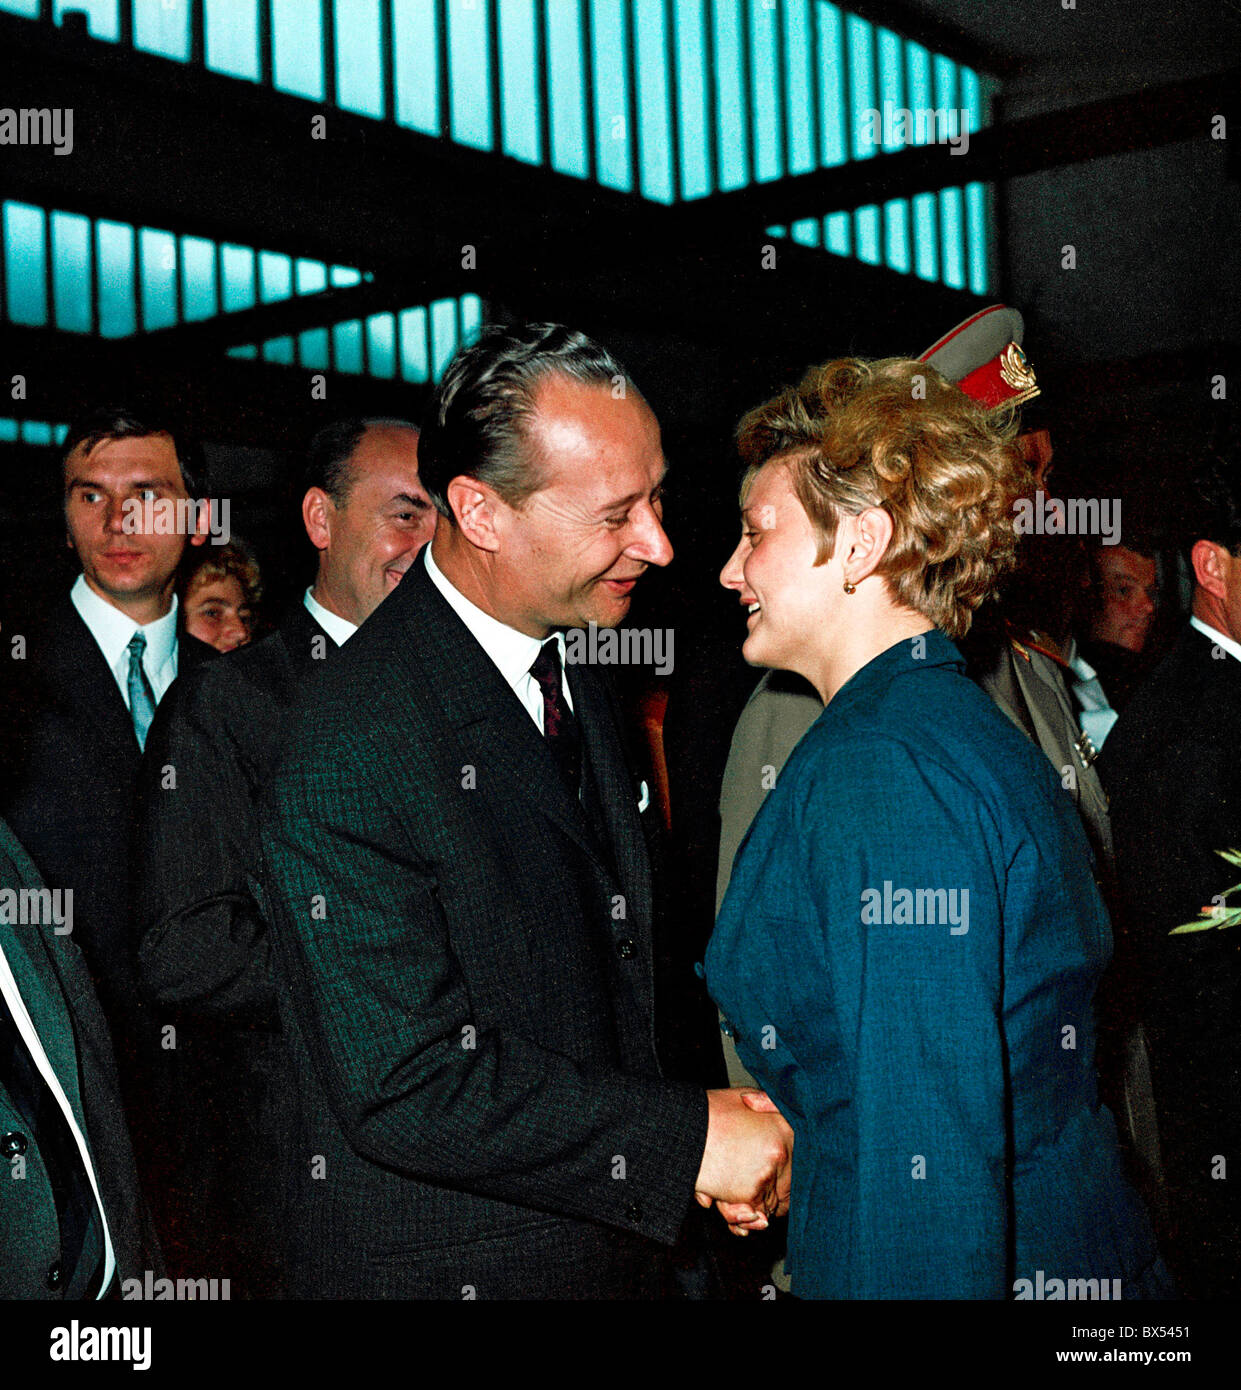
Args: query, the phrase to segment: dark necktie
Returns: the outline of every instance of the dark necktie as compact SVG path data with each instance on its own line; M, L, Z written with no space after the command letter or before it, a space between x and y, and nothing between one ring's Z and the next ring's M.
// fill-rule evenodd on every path
M129 662L127 684L132 722L140 749L144 749L148 731L154 716L156 703L153 692L142 664L147 642L145 635L140 631L135 633L128 644Z
M544 710L544 737L566 783L574 797L578 796L581 783L581 747L578 723L565 698L562 688L559 645L554 637L544 643L529 672L542 691Z

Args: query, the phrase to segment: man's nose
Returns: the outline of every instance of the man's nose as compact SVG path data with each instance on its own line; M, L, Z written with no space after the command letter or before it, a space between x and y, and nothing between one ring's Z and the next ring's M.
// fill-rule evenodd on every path
M111 534L123 533L125 529L124 524L125 516L124 499L119 498L111 498L106 504L104 527L105 531Z
M670 542L655 511L651 508L648 515L640 524L639 536L626 550L631 557L641 559L652 565L665 566L672 560L674 552Z
M247 638L247 628L241 617L233 616L225 619L223 631L226 639L240 646Z

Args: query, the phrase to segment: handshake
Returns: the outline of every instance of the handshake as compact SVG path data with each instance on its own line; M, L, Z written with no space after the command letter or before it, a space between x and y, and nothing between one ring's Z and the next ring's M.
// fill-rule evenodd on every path
M709 1118L707 1140L695 1188L696 1201L705 1208L714 1202L733 1234L742 1236L767 1227L770 1216L783 1216L789 1209L793 1132L772 1101L760 1089L740 1088L708 1090Z

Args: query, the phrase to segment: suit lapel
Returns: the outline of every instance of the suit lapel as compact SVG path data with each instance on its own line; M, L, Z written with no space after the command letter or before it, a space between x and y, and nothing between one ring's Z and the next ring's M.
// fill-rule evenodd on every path
M140 753L131 717L113 675L95 639L70 600L66 598L58 607L46 631L47 650L41 660L55 676L64 700L73 707L74 714L94 726L110 747L124 748L131 743L135 762Z

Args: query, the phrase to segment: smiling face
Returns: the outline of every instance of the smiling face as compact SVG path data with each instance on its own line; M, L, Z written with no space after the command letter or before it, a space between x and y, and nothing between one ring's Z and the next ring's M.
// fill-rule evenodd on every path
M504 621L531 635L543 636L554 627L616 626L626 617L635 583L650 565L666 566L674 554L662 527L661 486L666 469L656 417L636 393L614 400L610 387L582 384L555 374L539 386L524 445L533 452L544 484L518 507L495 503L497 591L504 596Z
M190 582L184 602L186 632L222 652L230 651L249 642L251 613L240 581L234 575L210 576L200 573Z
M159 521L163 508L150 512L156 527L150 534L134 527L143 520L142 503L181 500L187 496L172 437L161 433L148 436L101 440L89 451L81 444L70 453L64 463L65 515L70 545L78 555L88 587L139 623L148 623L168 611L176 572L187 539L181 534L160 534Z
M831 629L843 586L833 559L815 566L819 538L791 485L787 467L775 461L762 467L753 479L743 500L741 541L721 573L721 584L737 593L747 612L747 636L741 651L748 664L808 674L809 646Z
M322 552L315 588L316 599L345 619L360 625L399 583L423 545L429 541L435 529L435 510L418 477L417 431L403 426L369 426L350 457L348 489L341 505L320 492L314 527L307 521L312 540Z
M1119 546L1099 548L1095 558L1099 579L1099 608L1093 621L1091 635L1097 640L1114 644L1139 654L1145 646L1156 608L1157 593L1155 560Z

